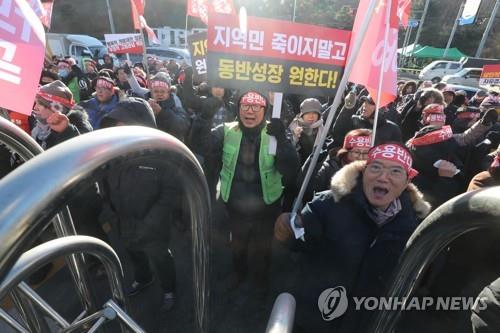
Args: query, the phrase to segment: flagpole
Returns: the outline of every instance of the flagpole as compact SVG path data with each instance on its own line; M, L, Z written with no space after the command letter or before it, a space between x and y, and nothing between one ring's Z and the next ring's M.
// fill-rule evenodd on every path
M187 48L188 32L188 19L189 15L186 14L185 25L185 48Z
M373 127L372 134L371 146L373 147L375 142L377 130L377 126L379 113L379 107L381 100L381 95L385 71L386 55L388 39L390 28L390 17L391 11L392 1L387 1L386 12L385 24L386 24L384 36L384 43L382 59L381 68L379 76L379 81L377 95L377 100L375 106L375 115ZM389 65L392 66L392 64Z
M144 68L146 72L147 76L146 81L149 82L149 68L147 60L146 42L143 28L140 29L143 43L143 60Z
M314 150L309 167L307 171L298 196L295 201L291 215L290 224L294 230L296 229L295 221L297 213L302 205L302 201L308 184L312 176L325 140L339 107L346 87L356 59L360 51L364 39L372 18L376 5L380 0L370 0L364 19L353 43L351 52L347 60L346 66L332 105L324 112L329 111L328 114L325 125L325 130L321 132L319 142Z

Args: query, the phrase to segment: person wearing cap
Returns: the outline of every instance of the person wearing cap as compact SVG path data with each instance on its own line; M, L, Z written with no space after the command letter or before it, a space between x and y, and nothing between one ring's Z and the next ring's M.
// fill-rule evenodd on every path
M58 69L58 74L61 79L65 85L69 88L73 95L73 99L78 103L80 100L80 90L78 84L78 77L74 71L73 66L73 62L71 58L61 60L57 63Z
M403 142L405 142L414 136L416 132L420 129L421 125L420 121L423 109L430 104L444 104L444 98L442 92L433 88L426 88L428 89L421 90L416 93L414 99L407 103L401 112L401 127Z
M372 131L369 129L358 129L348 132L344 140L342 148L327 146L326 150L320 154L317 165L317 171L315 171L304 195L304 203L312 200L314 193L322 192L329 189L332 177L343 167L355 161L362 160L366 160L371 144L371 135ZM298 185L301 186L309 165L310 157L301 168L301 172L298 178Z
M115 85L114 79L104 76L100 76L96 79L95 90L96 92L94 97L89 100L80 103L80 106L86 110L91 124L94 129L99 129L102 118L113 109L115 108L120 99L119 90Z
M72 137L78 136L80 133L79 128L83 134L92 130L87 116L83 110L74 109L75 104L72 93L69 89L63 82L57 80L48 84L41 86L36 96L35 103L34 112L36 120L36 124L31 133L33 138L45 149L49 148Z
M93 59L88 58L84 60L85 69L85 73L88 79L91 81L97 78L98 75L97 64Z
M300 284L294 292L298 303L296 316L297 324L308 332L331 332L334 327L342 328L341 332L367 332L368 328L360 325L366 324L365 312L354 311L349 307L346 314L329 323L323 320L321 312L317 309L319 296L325 289L343 285L348 294L360 297L385 295L391 281L391 276L408 239L419 223L430 211L430 205L412 182L417 172L413 169L411 153L399 143L387 143L378 145L370 149L366 161L354 161L338 171L332 179L330 189L319 193L305 206L295 222L297 226L304 228L304 240L297 240L305 251L300 264ZM276 221L274 235L280 242L287 242L294 238L290 223L290 213L284 213Z
M268 286L268 278L271 256L271 246L274 220L282 212L281 201L285 185L294 184L299 166L298 157L291 141L287 138L284 125L279 119L273 119L268 123L265 119L267 100L263 95L255 91L250 91L241 95L238 101L238 122L225 123L211 130L212 118L218 108L205 109L194 119L191 132L191 147L193 151L203 157L206 165L213 166L216 170L220 170L220 196L225 205L231 221L230 228L232 237L231 244L233 264L233 271L229 287L235 289L243 282L248 272L253 273L258 290L265 294ZM269 152L270 136L276 137L277 146L275 155ZM250 254L255 267L251 272L248 264Z
M175 99L177 96L171 93L170 78L166 73L159 72L150 79L150 96L152 97L147 100L152 108L155 115L158 129L159 129L173 135L183 142L190 128L190 121L186 112L181 106L177 106Z
M487 113L469 129L462 133L454 133L450 125L445 125L445 117L442 104L432 104L424 108L422 121L425 126L406 143L412 154L415 168L420 172L414 181L434 207L437 207L449 199L461 193L467 172L462 156L464 155L464 147L471 147L481 140L496 121L496 114L492 112Z
M469 106L477 107L481 107L480 106L483 101L488 95L486 91L482 90L478 90L469 102Z
M321 110L322 110L322 104L315 98L307 98L300 104L300 113L292 122L289 127L292 134L292 138L300 157L301 164L303 164L312 152L313 148L317 146L319 139L324 128Z
M160 158L150 158L129 159L119 165L111 166L102 183L103 208L99 218L101 224L110 226L120 242L120 247L124 247L133 265L134 280L128 291L129 296L134 295L154 283L156 276L162 289L162 301L160 310L163 312L171 309L175 302L176 280L175 264L173 256L169 249L171 225L174 217L173 212L180 188L178 170L167 166L159 159L169 159L168 155ZM121 101L108 113L103 118L101 122L102 128L121 126L140 126L152 128L156 128L156 124L154 114L148 102L139 98L129 97Z
M331 132L334 139L335 144L340 147L344 141L344 137L350 130L363 128L366 129L372 129L376 112L378 112L378 118L376 138L374 138L376 144L387 142L402 142L402 135L400 127L392 121L386 119L384 108L382 108L376 111L375 102L370 95L360 97L362 104L358 111L359 115L352 115L357 110L351 109L343 108L336 121Z

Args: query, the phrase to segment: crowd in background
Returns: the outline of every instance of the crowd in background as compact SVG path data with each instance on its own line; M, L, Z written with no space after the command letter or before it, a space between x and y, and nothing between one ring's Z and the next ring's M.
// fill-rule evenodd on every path
M363 86L349 83L339 110L330 110L333 97L315 97L284 94L280 119L270 118L275 93L268 91L237 91L193 81L193 70L185 63L168 62L149 57L146 64L115 64L109 55L99 59L89 59L78 65L74 59L54 57L43 69L32 117L5 110L2 114L31 135L45 150L76 136L113 126L136 125L156 128L172 135L186 144L198 157L204 169L213 202L220 201L230 217L233 270L230 289L238 288L251 271L254 276L257 292L266 293L270 275L272 237L303 250L307 275L297 293L299 301L310 305L317 312L317 296L334 280L360 295L381 295L388 285L389 277L408 238L428 212L460 193L500 184L500 126L497 122L500 109L500 92L479 90L473 95L440 83L408 81L398 81L398 95L392 103L377 110L374 99ZM175 175L180 171L167 169L159 160L137 161L133 160L116 167L100 182L69 203L78 231L108 240L107 233L114 229L135 266L134 282L128 293L133 295L153 282L155 270L163 289L163 308L167 311L174 306L176 287L175 263L169 247L171 226L182 211L182 189ZM307 188L298 225L305 228L305 242L293 239L288 216L316 148L321 150L320 157ZM0 146L0 178L21 163L7 148ZM327 323L313 318L322 316L311 310L310 317L296 319L305 331L320 332ZM362 320L344 320L342 328L352 333L364 324ZM329 113L335 111L336 117L331 128L325 128L325 120ZM277 150L274 155L269 153L269 136L277 139ZM378 112L376 137L372 137L373 122ZM327 141L320 147L319 137L326 130ZM333 268L328 262L340 263Z

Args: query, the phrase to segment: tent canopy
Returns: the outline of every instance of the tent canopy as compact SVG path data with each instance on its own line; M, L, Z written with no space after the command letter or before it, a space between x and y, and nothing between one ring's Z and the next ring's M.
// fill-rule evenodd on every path
M444 54L445 48L437 48L428 46L424 46L417 50L413 53L413 57L420 58L427 58L442 59ZM459 61L462 57L466 57L468 56L456 48L450 48L447 53L446 59L455 60Z
M419 44L411 44L403 48L399 48L397 53L403 56L410 56L412 52L415 52L423 47Z

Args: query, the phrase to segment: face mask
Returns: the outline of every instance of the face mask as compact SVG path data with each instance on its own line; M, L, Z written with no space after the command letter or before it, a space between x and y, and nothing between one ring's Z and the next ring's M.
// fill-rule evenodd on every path
M64 78L68 76L69 72L67 69L60 69L58 72L59 76L63 77Z

